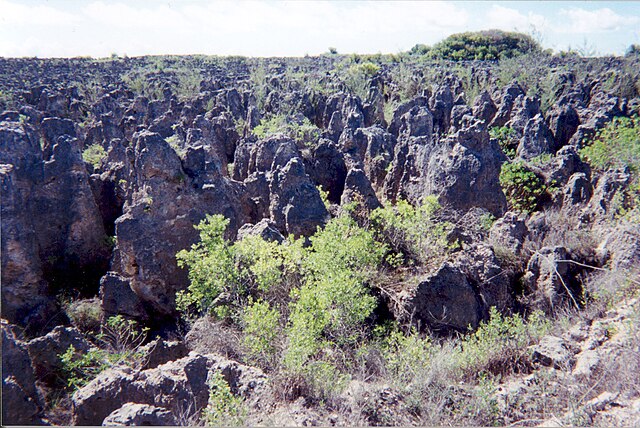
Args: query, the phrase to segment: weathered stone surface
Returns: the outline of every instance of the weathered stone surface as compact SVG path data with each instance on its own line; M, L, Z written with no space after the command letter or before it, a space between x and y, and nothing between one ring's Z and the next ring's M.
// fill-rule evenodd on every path
M577 307L581 289L574 276L574 267L570 262L571 258L566 248L557 246L555 247L544 247L537 251L529 260L525 274L522 280L526 291L532 298L532 305L547 312L552 312L564 303Z
M132 289L130 285L131 281L119 275L115 272L109 272L100 279L100 295L102 308L106 317L121 315L141 320L147 320L149 316L148 311L144 302Z
M157 407L145 404L129 403L125 403L123 406L115 410L106 417L102 423L103 426L174 426L178 424L173 414L166 409L161 407Z
M266 241L273 241L281 243L285 240L284 236L279 232L274 223L267 219L263 219L254 225L252 224L246 224L241 227L238 232L238 241L248 236L259 236Z
M166 341L160 338L158 338L143 346L140 348L140 352L144 354L144 369L150 369L166 363L180 359L188 355L188 350L185 344L181 341Z
M42 423L40 418L43 405L41 397L36 389L34 373L26 344L17 338L12 327L3 319L1 326L2 342L2 425L38 425Z
M230 238L234 237L240 225L246 223L240 198L242 186L219 175L210 183L204 184L201 188L192 186L181 165L179 157L159 135L145 132L138 135L135 140L135 153L131 180L137 183L135 190L125 205L123 214L116 222L117 247L114 259L120 270L120 275L130 282L131 290L147 305L161 317L175 313L175 292L186 287L188 283L186 271L177 267L175 255L180 249L189 248L196 240L199 233L192 227L208 214L221 214L230 219L230 225L226 235Z
M493 245L503 246L512 251L515 255L519 255L522 249L525 239L528 234L528 229L523 219L519 218L518 214L514 212L507 212L504 216L494 222L490 230L490 238Z
M341 205L355 203L370 212L382 206L378 199L372 186L363 170L359 169L351 169L348 174L345 181L345 188L341 198Z
M480 305L473 289L462 272L451 264L445 262L437 271L422 278L415 288L403 291L398 296L402 306L393 308L396 318L406 322L410 321L422 328L428 326L435 329L454 330L465 331L469 326L476 328L480 320Z
M525 159L531 159L539 156L543 154L554 154L558 148L553 135L547 126L541 114L537 115L528 121L523 131L523 136L517 150L517 155Z
M569 348L563 339L553 336L546 336L541 339L539 344L533 347L532 359L546 366L552 366L563 369L570 368L574 362L573 353Z
M336 203L340 201L340 197L344 189L344 183L347 173L347 169L343 153L339 149L331 140L321 139L317 145L313 147L310 157L305 157L305 169L312 181L323 188L322 189L327 192L329 201Z
M36 378L51 385L60 384L62 380L62 364L59 355L67 351L71 345L77 352L84 353L90 349L90 345L76 328L59 326L46 335L30 340L27 345L29 356L30 357Z
M498 110L492 98L488 91L484 90L476 98L473 103L473 110L472 112L475 117L483 121L488 124L492 121Z
M317 227L324 224L328 219L328 213L320 197L318 190L311 182L305 172L303 163L300 158L293 158L283 167L274 172L270 185L271 201L269 209L271 218L281 231L298 236L307 236L315 233Z
M73 422L77 425L97 425L102 423L107 416L129 402L144 404L165 408L175 415L189 410L196 414L206 405L209 395L208 378L216 372L221 372L229 385L233 394L241 396L251 405L260 405L256 400L259 395L263 406L269 401L269 389L266 376L260 370L242 365L215 355L203 355L192 352L187 356L176 361L169 362L152 369L137 371L127 368L116 368L106 370L88 384L73 395Z

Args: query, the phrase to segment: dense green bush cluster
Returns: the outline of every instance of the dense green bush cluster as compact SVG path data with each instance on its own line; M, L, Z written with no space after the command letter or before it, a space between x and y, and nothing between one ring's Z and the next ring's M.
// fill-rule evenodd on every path
M435 256L443 254L451 247L447 237L454 227L451 223L444 221L439 221L438 216L442 210L436 196L431 195L426 197L420 206L414 207L406 201L400 200L396 205L374 210L371 214L371 223L379 238L390 246L393 251L388 259L394 258L392 265L402 261L424 263Z
M547 190L544 179L531 170L523 161L506 162L502 166L499 178L501 186L504 192L510 207L522 212L528 213L536 210Z
M494 127L489 130L490 138L496 139L501 148L503 152L507 157L511 159L516 156L516 151L519 141L517 136L517 132L511 128L503 126L504 127Z
M514 32L506 32L499 30L487 30L489 31L469 32L454 34L433 46L429 52L429 56L435 59L456 60L495 60L511 58L529 53L538 52L542 50L539 44L531 37L525 34Z
M90 164L95 168L98 168L106 157L107 153L103 146L97 143L89 146L83 151L82 156L84 161Z

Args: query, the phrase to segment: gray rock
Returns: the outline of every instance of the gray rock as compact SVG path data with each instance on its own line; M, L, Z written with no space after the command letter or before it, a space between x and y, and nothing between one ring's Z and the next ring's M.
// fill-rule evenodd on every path
M563 339L553 336L546 336L541 339L539 344L532 347L532 360L538 362L546 366L552 366L559 369L570 369L574 362L573 353Z
M477 118L483 121L488 124L492 121L498 110L488 91L484 90L483 92L478 95L473 103L473 107L472 114Z
M532 306L551 313L558 307L565 303L577 307L581 293L581 286L575 279L574 266L569 262L571 258L566 248L557 246L555 247L544 247L537 251L530 259L527 265L527 269L522 280L526 292L532 299Z
M189 408L191 412L198 413L206 406L209 397L208 378L217 372L222 373L229 385L233 394L243 397L247 403L260 408L258 397L264 400L263 405L268 402L270 392L267 382L267 378L260 370L242 365L215 355L202 355L192 352L186 357L164 364L152 369L137 371L127 368L113 368L105 371L73 395L73 422L77 425L97 425L103 422L107 416L129 402L149 405L166 409L175 415L179 414Z
M529 231L523 219L519 218L518 214L513 212L507 212L504 216L495 221L490 230L489 235L491 241L494 246L498 245L503 246L512 251L513 251L514 255L519 255Z
M44 336L33 339L28 342L27 346L36 378L50 385L57 385L61 384L63 380L62 365L60 355L66 352L71 345L78 353L85 353L90 349L90 345L77 329L70 327L57 326L53 331Z
M582 173L574 173L569 179L563 190L563 207L570 208L574 206L588 202L593 194L593 187L588 179L586 174Z
M144 354L144 359L145 363L143 367L145 369L150 369L166 363L180 359L188 355L188 350L185 344L181 341L166 341L160 338L158 338L143 346L140 348L140 352Z
M338 203L344 188L344 182L347 173L347 169L343 153L339 149L337 145L330 140L324 139L320 139L319 143L313 147L312 151L309 157L305 157L305 170L313 182L322 187L324 191L328 192L328 200L334 203Z
M480 305L473 289L466 277L459 269L448 263L444 263L437 271L424 277L415 287L404 291L398 295L400 306L391 308L397 318L405 323L410 321L422 328L428 326L435 329L466 331L469 327L476 328L480 320Z
M131 290L143 301L146 309L155 311L155 317L172 316L175 312L175 292L188 286L187 272L176 265L175 254L182 249L189 248L198 238L198 232L193 226L201 221L206 214L221 214L231 220L226 236L229 240L234 238L238 228L248 220L244 212L241 197L250 197L243 193L243 184L231 181L220 175L208 178L213 182L204 184L201 188L193 185L192 181L183 171L179 157L167 143L157 134L144 132L137 135L134 141L133 165L131 181L135 184L131 197L125 204L122 215L117 220L115 226L117 241L112 268L117 267L118 274L129 282ZM140 307L134 299L127 302L128 308L137 313Z
M552 154L556 152L557 146L552 133L547 126L541 114L539 114L528 121L523 131L523 136L517 150L517 155L524 159L529 159L534 158L543 154Z
M270 185L271 201L269 210L271 218L277 226L279 230L297 236L308 236L314 233L318 226L324 225L328 218L328 213L320 197L318 190L311 182L305 172L302 160L298 158L293 158L283 167L274 172Z
M100 279L100 290L101 306L106 317L120 315L141 320L147 320L149 316L144 302L132 289L130 280L119 275L115 272L109 272Z
M367 211L370 212L382 206L378 199L372 186L363 170L359 169L351 169L346 178L344 191L341 198L341 206L354 202Z
M266 241L272 241L282 243L285 239L283 235L278 230L275 224L267 219L263 219L255 225L251 224L246 224L241 227L238 232L238 241L248 236L259 236Z
M611 269L615 270L636 269L640 264L640 227L632 222L620 222L616 228L606 233L604 237L596 250L602 259L607 260Z
M36 388L34 373L26 344L15 336L14 329L3 319L1 326L2 342L2 425L37 425L42 424L40 417L43 406L41 397Z
M123 406L109 414L102 423L102 426L173 426L178 425L176 419L172 413L166 409L161 407L157 407L145 404L129 403L125 403Z
M568 143L580 124L580 119L576 110L569 103L562 106L556 106L548 112L547 116L549 124L549 127L554 136L556 142L559 147L563 147Z

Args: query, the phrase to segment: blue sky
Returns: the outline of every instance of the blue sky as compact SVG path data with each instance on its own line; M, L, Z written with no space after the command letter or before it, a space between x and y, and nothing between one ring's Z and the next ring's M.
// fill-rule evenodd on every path
M105 57L113 53L132 56L148 54L192 54L270 56L296 56L321 54L333 46L341 53L394 53L407 50L417 43L433 44L453 33L494 28L537 34L545 47L560 51L570 47L600 54L622 54L631 43L640 44L640 2L497 2L493 1L475 2L435 1L422 2L306 1L104 0L0 0L0 56L72 57L77 56Z

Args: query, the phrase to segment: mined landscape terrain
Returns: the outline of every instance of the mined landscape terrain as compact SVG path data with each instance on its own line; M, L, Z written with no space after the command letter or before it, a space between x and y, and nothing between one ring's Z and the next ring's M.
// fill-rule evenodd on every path
M640 48L632 46L625 57L584 58L575 52L549 53L524 36L515 48L495 42L480 46L469 36L395 55L326 55L300 58L177 56L52 59L0 59L0 173L2 188L2 425L42 425L510 425L515 426L640 425Z

